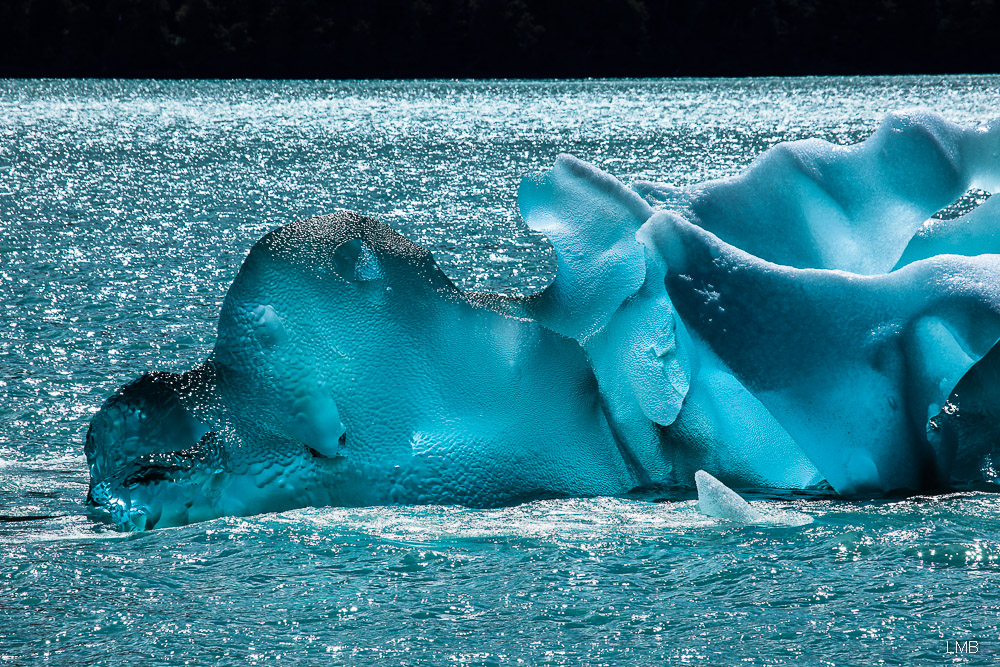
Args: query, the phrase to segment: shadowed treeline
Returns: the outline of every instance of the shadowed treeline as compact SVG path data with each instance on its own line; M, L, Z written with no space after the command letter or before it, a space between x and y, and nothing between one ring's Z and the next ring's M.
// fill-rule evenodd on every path
M313 77L508 77L845 74L969 72L1000 72L1000 50L996 46L996 26L1000 24L1000 0L770 0L755 4L740 0L579 0L568 2L517 0L11 0L0 4L0 76Z

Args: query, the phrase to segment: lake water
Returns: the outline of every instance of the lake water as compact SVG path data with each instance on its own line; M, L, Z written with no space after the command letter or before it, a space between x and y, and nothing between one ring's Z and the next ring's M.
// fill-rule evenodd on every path
M216 317L227 289L253 241L280 224L340 208L379 218L429 248L460 287L524 294L544 286L555 271L552 251L517 216L514 192L522 175L547 169L560 151L576 154L628 182L641 178L685 184L735 173L777 141L814 136L845 144L866 138L887 111L923 105L959 122L978 123L1000 115L1000 77L954 77L542 82L304 82L0 81L0 664L561 665L896 665L995 664L1000 655L1000 497L983 492L862 502L787 493L757 495L764 508L810 515L806 526L742 526L705 518L684 495L542 501L496 510L432 507L312 509L127 535L116 533L86 513L87 471L82 449L89 418L116 388L146 370L184 371L204 359L214 342Z

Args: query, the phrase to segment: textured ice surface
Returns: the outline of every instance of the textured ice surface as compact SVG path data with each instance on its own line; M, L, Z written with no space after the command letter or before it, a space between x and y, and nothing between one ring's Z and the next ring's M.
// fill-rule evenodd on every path
M800 488L827 484L840 493L878 493L993 479L1000 363L990 351L1000 337L1000 257L996 252L993 199L953 221L927 220L972 187L995 191L1000 180L1000 124L964 129L926 111L891 115L871 138L853 147L812 140L780 145L764 153L742 176L683 188L644 182L631 187L577 159L561 155L551 172L523 181L518 202L527 225L546 234L557 252L557 277L543 292L521 299L462 292L442 273L428 252L375 220L346 212L293 223L265 235L252 249L224 301L215 349L203 365L184 374L148 373L112 396L92 421L86 448L91 470L91 500L124 529L172 525L218 516L331 504L444 503L491 506L548 496L619 494L650 483L687 485L698 475L722 486Z
M490 307L493 297L473 299L457 290L425 251L376 221L346 212L290 224L269 234L253 247L223 304L216 347L204 366L183 375L148 375L119 391L93 420L87 443L94 501L109 508L117 524L139 526L179 524L209 515L242 514L323 504L454 503L483 506L543 495L614 494L638 485L637 473L621 454L603 412L595 378L579 345L531 321L500 314Z

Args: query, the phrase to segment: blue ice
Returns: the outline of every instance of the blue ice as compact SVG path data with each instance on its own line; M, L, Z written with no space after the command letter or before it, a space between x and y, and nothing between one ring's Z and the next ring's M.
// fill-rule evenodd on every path
M992 198L953 221L930 217L973 188L994 192L1000 185L1000 123L963 128L929 112L892 113L869 139L852 147L811 140L781 144L763 153L743 175L688 187L642 181L632 187L572 156L560 156L550 172L524 179L517 195L523 219L551 241L557 256L557 277L543 292L524 298L464 293L439 269L429 252L375 220L347 212L296 222L271 232L253 246L223 304L215 348L204 364L184 374L148 373L110 397L92 421L85 448L91 472L90 501L122 529L140 529L313 505L436 503L493 506L542 497L621 494L650 484L693 485L698 473L723 485L798 489L827 486L842 494L877 494L994 479L1000 398L1000 353L990 354L1000 336L1000 211Z

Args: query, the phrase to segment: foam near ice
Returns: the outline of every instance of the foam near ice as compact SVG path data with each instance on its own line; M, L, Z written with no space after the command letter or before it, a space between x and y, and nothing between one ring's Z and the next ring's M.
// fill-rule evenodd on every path
M571 156L560 156L549 173L524 179L518 194L525 223L548 236L557 254L557 275L547 290L525 298L463 293L442 273L428 252L377 221L346 212L293 223L268 234L253 247L224 301L216 346L204 364L184 374L150 373L119 390L93 419L85 446L91 470L90 500L122 528L144 528L312 505L436 503L494 506L540 497L620 494L647 484L707 484L705 507L726 506L724 486L802 488L826 484L846 495L931 488L993 478L1000 365L990 353L1000 336L1000 273L993 198L955 221L926 220L972 187L995 189L1000 181L1000 122L976 128L959 127L929 112L893 113L867 141L846 148L811 139L767 150L743 175L690 187L644 182L631 187Z

